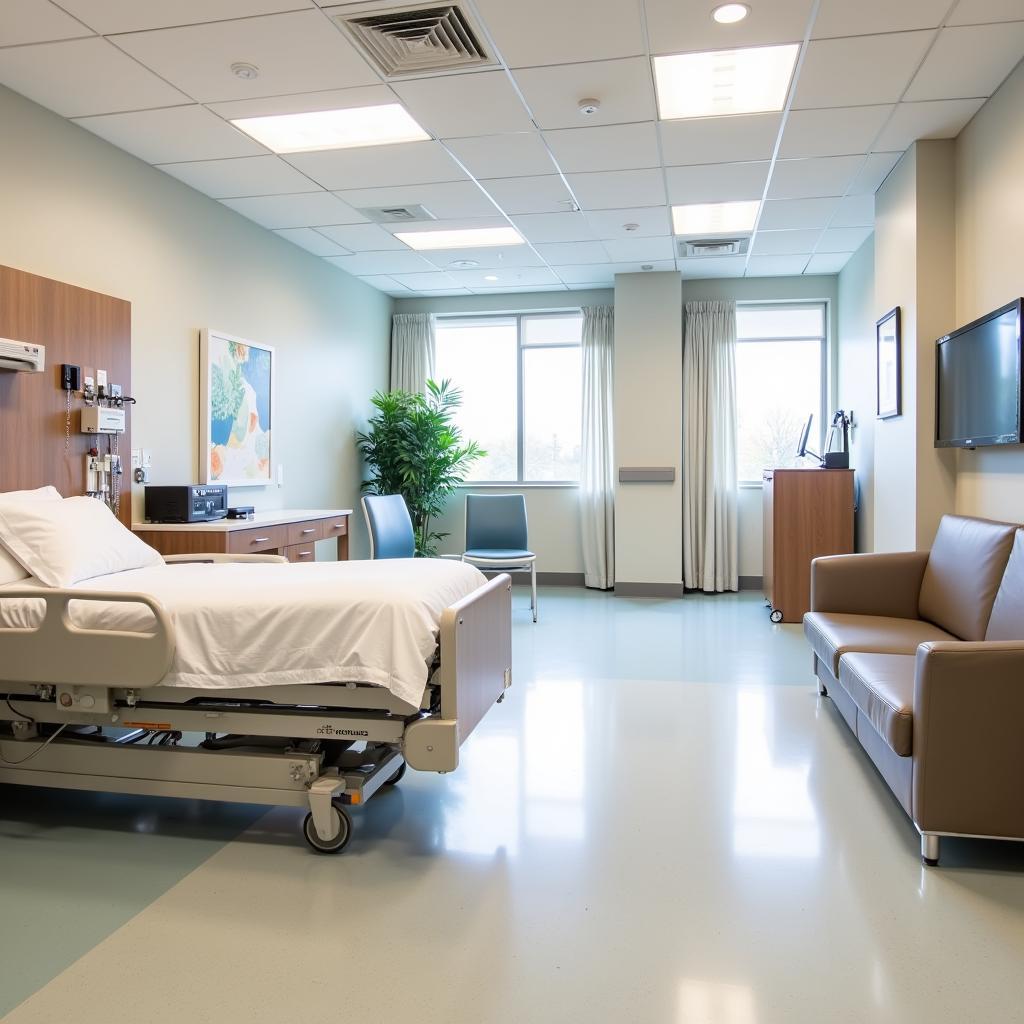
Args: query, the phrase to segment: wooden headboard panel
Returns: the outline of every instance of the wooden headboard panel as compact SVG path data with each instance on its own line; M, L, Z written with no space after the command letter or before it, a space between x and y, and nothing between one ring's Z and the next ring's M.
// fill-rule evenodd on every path
M73 395L70 456L65 451L65 394L60 388L60 364L71 363L81 366L84 374L95 374L95 369L107 369L109 383L122 385L125 395L131 395L131 306L126 301L6 267L0 266L0 337L44 345L46 349L46 371L41 374L0 372L0 492L53 484L66 496L85 493L85 455L96 439L80 433L81 398ZM120 515L122 522L131 526L130 450L131 446L131 412L128 408L126 433L118 438L124 469ZM106 451L106 438L100 438L100 451Z

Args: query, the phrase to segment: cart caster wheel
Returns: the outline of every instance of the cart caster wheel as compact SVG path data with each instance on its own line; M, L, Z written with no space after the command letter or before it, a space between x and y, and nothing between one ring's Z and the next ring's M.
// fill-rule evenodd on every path
M407 764L404 760L402 764L388 780L387 780L385 784L391 786L397 785L405 776L407 768Z
M783 618L783 613L780 609L776 609L771 612L770 617L770 621L773 623L780 623Z
M505 693L503 691L499 696L496 701L496 703L501 703L504 701L505 697Z
M306 841L314 851L321 853L339 853L346 847L351 837L352 825L349 815L338 804L332 803L331 814L335 829L332 838L328 840L322 839L317 831L313 821L312 813L307 813L303 823L303 835Z

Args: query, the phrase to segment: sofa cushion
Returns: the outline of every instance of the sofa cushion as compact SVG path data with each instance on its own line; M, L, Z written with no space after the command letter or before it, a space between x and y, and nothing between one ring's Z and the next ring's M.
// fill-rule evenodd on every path
M1005 570L1017 528L1012 525L958 516L943 516L932 546L922 584L919 603L920 615L963 640L978 641L984 639L995 597Z
M1010 556L995 599L985 636L986 640L997 641L1024 640L1024 530L1017 529Z
M816 654L838 679L840 658L848 652L912 655L922 642L958 639L930 622L911 619L841 613L809 612L804 616L804 632Z
M843 657L840 664L840 683L881 737L895 753L901 756L910 756L912 752L913 703L916 659L913 655L864 654L854 652Z

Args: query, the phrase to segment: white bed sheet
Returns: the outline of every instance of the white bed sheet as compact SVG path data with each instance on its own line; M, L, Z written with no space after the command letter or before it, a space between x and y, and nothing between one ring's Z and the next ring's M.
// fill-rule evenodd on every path
M176 648L172 669L159 685L211 689L333 682L362 682L383 686L400 699L418 706L436 647L442 611L486 582L478 569L452 559L398 559L285 565L274 563L171 564L132 570L85 581L72 589L150 594L167 610L175 626ZM152 626L152 615L141 605L81 603L72 604L71 619L81 627L144 631ZM2 600L3 590L31 584L26 581L0 589L0 624L25 627L38 620L39 603L29 600Z

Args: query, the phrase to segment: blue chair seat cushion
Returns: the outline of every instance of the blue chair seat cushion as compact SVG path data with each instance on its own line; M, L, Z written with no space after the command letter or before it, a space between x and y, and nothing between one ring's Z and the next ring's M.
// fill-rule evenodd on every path
M464 556L468 559L477 559L498 560L507 562L526 561L536 558L534 553L524 549L520 550L510 549L472 549L464 552Z

